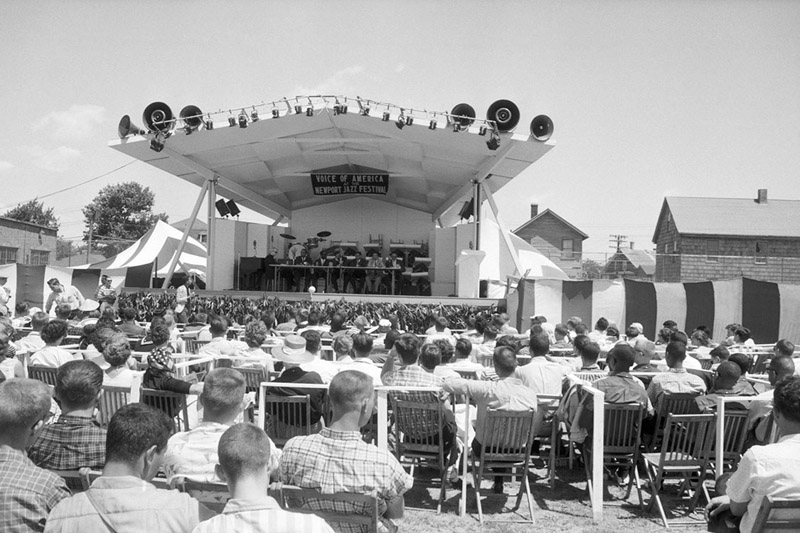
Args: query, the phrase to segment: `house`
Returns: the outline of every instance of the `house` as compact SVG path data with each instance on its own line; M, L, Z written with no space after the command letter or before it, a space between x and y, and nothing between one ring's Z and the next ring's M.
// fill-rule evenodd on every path
M207 244L208 234L208 227L207 223L198 219L195 219L192 224L192 228L189 236L195 239L202 244ZM190 222L190 218L187 218L171 224L169 224L183 233Z
M616 252L607 262L603 270L604 275L609 278L616 278L623 277L649 281L653 281L656 268L656 259L649 251L634 249L632 246L628 248L619 248Z
M550 209L546 209L539 214L538 205L534 204L531 207L531 218L512 232L532 245L541 253L547 257L572 278L582 278L582 243L589 236Z
M48 265L56 258L57 238L57 229L32 223L17 220L4 217L0 217L0 264L18 263L33 265Z
M679 282L736 278L742 276L766 281L800 283L800 200L768 200L767 189L759 189L756 199L685 197L665 197L658 219L653 238L657 251L655 281Z

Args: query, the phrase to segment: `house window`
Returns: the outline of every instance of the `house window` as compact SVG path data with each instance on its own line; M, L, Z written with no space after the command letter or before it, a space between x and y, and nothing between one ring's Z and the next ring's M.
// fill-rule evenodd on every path
M47 265L49 262L49 251L31 250L30 255L30 265Z
M758 241L755 244L755 264L767 264L768 247L766 243Z
M197 240L202 244L206 244L207 242L207 234L199 234Z
M561 260L572 260L575 258L573 249L574 243L573 239L562 239L562 247Z
M9 247L0 247L0 264L17 263L17 253L18 249Z
M713 263L719 263L720 247L720 242L717 240L706 240L706 262Z

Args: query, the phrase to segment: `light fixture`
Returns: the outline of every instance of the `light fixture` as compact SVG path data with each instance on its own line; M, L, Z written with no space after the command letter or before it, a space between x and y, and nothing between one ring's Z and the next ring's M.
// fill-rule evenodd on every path
M487 128L485 125L481 125L479 128L478 134L481 136L485 136L487 132Z
M206 130L213 130L214 128L214 124L212 119L211 118L210 113L205 123L205 126Z
M253 107L253 109L250 115L251 117L252 122L256 122L259 120L259 116L257 111L255 107Z
M230 214L230 210L226 201L221 198L215 202L216 209L221 217L226 217Z
M405 121L406 125L410 126L413 125L413 121L414 121L413 117L409 115L409 116L406 117Z
M384 112L383 111L382 120L383 121L389 121L390 117L390 114L388 110Z
M495 151L499 147L500 141L499 136L495 133L493 132L490 138L486 143L486 144L489 149L490 150Z
M437 128L437 121L435 120L431 120L428 128L431 130L436 130Z
M370 112L370 107L368 106L366 106L361 109L361 115L364 116L369 116Z
M455 132L457 133L461 131L461 127L459 123L455 122L452 125L453 132Z
M340 106L340 113L343 114L347 114L348 112L348 106L345 104L344 104Z
M272 118L275 119L279 118L280 117L280 113L278 109L277 108L273 108L272 111Z
M310 106L306 108L306 116L310 117L314 116L314 111L312 107Z
M295 105L294 108L295 114L302 114L302 106L298 104L299 105Z
M237 216L237 218L240 213L240 210L234 200L231 199L226 202L226 205L229 211L230 216Z
M236 120L233 116L229 116L228 118L228 122L230 127L235 127L237 124Z
M333 109L334 115L339 115L340 113L340 108L339 104L337 104L333 106Z
M248 122L247 118L247 114L242 110L238 117L238 124L240 128L246 128L248 124L246 123Z
M402 128L406 125L404 119L405 117L401 115L395 121L395 123L398 129L404 129Z
M165 137L160 134L162 133L158 133L150 140L150 149L156 152L161 152L165 145Z

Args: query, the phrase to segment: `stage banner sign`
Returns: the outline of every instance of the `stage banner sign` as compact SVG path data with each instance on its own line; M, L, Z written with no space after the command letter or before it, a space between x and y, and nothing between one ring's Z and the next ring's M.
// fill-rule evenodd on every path
M329 195L352 194L363 194L386 195L388 191L389 178L388 174L356 174L312 173L311 178L314 195L326 196Z

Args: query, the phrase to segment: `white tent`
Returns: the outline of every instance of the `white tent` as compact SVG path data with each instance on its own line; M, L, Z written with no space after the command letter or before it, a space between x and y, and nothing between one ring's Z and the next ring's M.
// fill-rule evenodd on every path
M182 237L182 232L166 223L159 220L148 232L127 249L112 257L100 262L74 267L81 269L91 269L111 270L122 269L150 264L154 264L158 275L163 276L167 274L172 259L176 256L178 247ZM193 273L204 280L206 271L207 248L195 239L189 237L180 256L175 272Z

